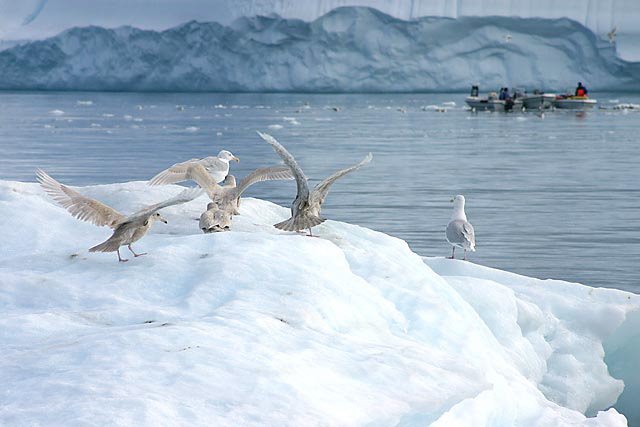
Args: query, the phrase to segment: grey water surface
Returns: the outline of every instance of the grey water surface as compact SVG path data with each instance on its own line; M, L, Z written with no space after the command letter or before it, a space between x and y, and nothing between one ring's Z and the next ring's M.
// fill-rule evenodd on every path
M233 173L241 177L254 168L281 162L269 146L256 135L255 130L270 132L295 155L313 184L338 169L361 160L370 150L375 156L371 164L335 184L322 212L329 218L359 224L405 239L414 251L424 256L448 256L451 250L444 236L454 194L466 195L468 216L476 231L477 251L469 256L473 262L540 278L553 278L640 292L640 111L612 110L617 103L640 103L640 95L594 94L603 108L583 113L562 111L538 113L475 113L464 110L464 94L356 94L352 95L282 94L184 94L0 92L0 180L35 181L34 169L40 167L64 183L78 186L146 179L175 162L214 154L226 148L241 158L241 164L232 166ZM256 184L246 194L289 206L295 194L295 184L289 182ZM433 106L452 102L446 112L437 112Z

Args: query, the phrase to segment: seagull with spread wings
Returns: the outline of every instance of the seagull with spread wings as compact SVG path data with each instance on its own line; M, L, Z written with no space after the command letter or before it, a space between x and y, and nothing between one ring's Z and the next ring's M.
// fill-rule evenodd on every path
M327 196L331 186L335 181L349 173L358 169L371 161L373 156L370 152L361 162L337 172L327 178L314 187L312 191L309 188L307 178L295 159L273 136L264 133L257 132L260 137L272 146L275 152L282 158L284 162L291 170L295 176L297 187L297 195L291 206L291 212L292 216L287 220L274 225L276 228L287 231L309 230L309 236L312 236L311 228L324 222L326 219L320 216L321 207Z
M229 172L229 162L232 160L239 162L239 158L235 156L230 152L226 150L221 150L217 156L212 156L199 159L192 159L179 163L175 164L167 169L159 173L149 180L148 185L164 185L176 183L189 180L188 171L191 166L196 165L202 165L216 183L223 181Z
M161 209L171 206L188 202L199 196L203 192L199 189L188 189L165 201L144 208L130 215L126 216L97 200L85 196L73 189L60 183L51 177L45 172L39 169L36 173L38 180L45 191L53 200L63 207L76 218L100 226L107 226L114 230L112 236L104 242L89 249L90 252L117 252L119 262L125 262L129 260L121 258L119 248L126 245L135 257L147 254L145 253L136 254L130 245L142 238L147 232L155 221L168 222L157 212Z
M193 164L185 171L185 177L196 182L202 189L206 191L212 201L207 207L207 211L202 214L200 220L200 229L205 233L228 230L232 216L239 214L240 197L248 187L258 182L274 180L291 180L295 178L288 166L275 166L256 169L248 175L237 184L234 176L230 174L226 177L222 186L216 183L203 165Z

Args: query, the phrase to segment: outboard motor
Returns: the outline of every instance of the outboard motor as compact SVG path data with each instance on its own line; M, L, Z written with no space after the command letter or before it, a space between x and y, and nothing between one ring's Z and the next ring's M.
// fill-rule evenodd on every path
M511 98L507 98L505 101L505 108L504 106L505 111L511 111L513 108L514 104L514 100Z

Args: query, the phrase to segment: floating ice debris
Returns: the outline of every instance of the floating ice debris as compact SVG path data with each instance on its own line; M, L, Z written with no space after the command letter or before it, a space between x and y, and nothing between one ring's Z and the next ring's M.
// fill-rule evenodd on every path
M442 105L445 106L454 107L456 106L456 102L452 101L446 101L448 102L443 102Z
M201 118L201 116L194 116L193 118L196 120L200 120Z
M609 99L608 102L611 103L615 104L619 103L619 99Z
M225 105L221 104L218 104L213 107L216 109L226 109L227 107Z
M103 115L102 113L102 117L110 118L115 116L114 114L108 113L104 113Z
M125 120L129 121L133 119L133 116L129 115L125 115L123 116L124 120Z
M448 108L443 106L433 105L422 106L422 111L428 111L443 112L447 112Z
M625 103L621 103L616 105L612 108L615 110L640 110L640 104Z
M283 128L283 126L278 124L271 124L273 125L269 125L268 128L274 130L278 130Z
M320 118L315 118L315 121L322 122L328 122L333 120L331 118L327 118L319 117Z
M199 129L199 127L193 126L188 126L190 127L186 127L185 130L189 132L197 132Z
M65 112L61 110L57 109L49 111L50 116L51 115L58 116L65 114Z
M88 106L93 105L93 101L89 100L78 100L77 102L77 106L78 105Z
M175 109L179 111L182 111L186 108L182 105L177 105L176 104Z
M136 105L136 109L138 110L142 110L143 108L143 106L141 105Z
M221 132L216 132L217 137L218 136L222 136L224 134Z
M90 127L94 128L98 128L103 127L100 124L96 123L92 123L91 122Z
M45 123L44 128L49 129L54 128L54 126L52 125L46 124Z
M141 122L144 120L141 118L134 118L133 121L136 122Z
M300 124L295 117L283 117L283 120L293 125L298 125Z

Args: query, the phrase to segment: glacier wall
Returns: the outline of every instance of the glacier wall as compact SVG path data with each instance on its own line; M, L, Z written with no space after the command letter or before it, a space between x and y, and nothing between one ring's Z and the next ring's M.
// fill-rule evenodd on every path
M327 92L410 91L466 91L471 83L477 82L489 90L506 85L557 90L572 88L579 79L592 89L623 90L640 89L640 64L626 62L617 58L613 46L600 40L594 33L578 23L567 19L539 19L462 17L458 19L428 17L410 21L400 20L370 8L338 8L312 22L274 17L240 18L229 26L213 23L191 22L162 32L125 27L109 29L98 27L73 28L49 39L23 44L0 52L0 89L172 91L289 91Z
M524 18L534 17L555 19L565 17L579 22L598 34L605 34L615 26L620 33L640 33L640 3L634 0L405 0L197 0L163 1L159 8L157 0L80 0L24 0L19 2L0 2L0 38L34 38L52 35L73 26L84 26L88 25L109 26L132 25L147 29L163 29L194 19L213 21L227 24L240 17L275 14L285 17L312 21L338 7L353 6L372 7L397 18L408 20L428 16L438 16L456 18L464 16L512 16Z

